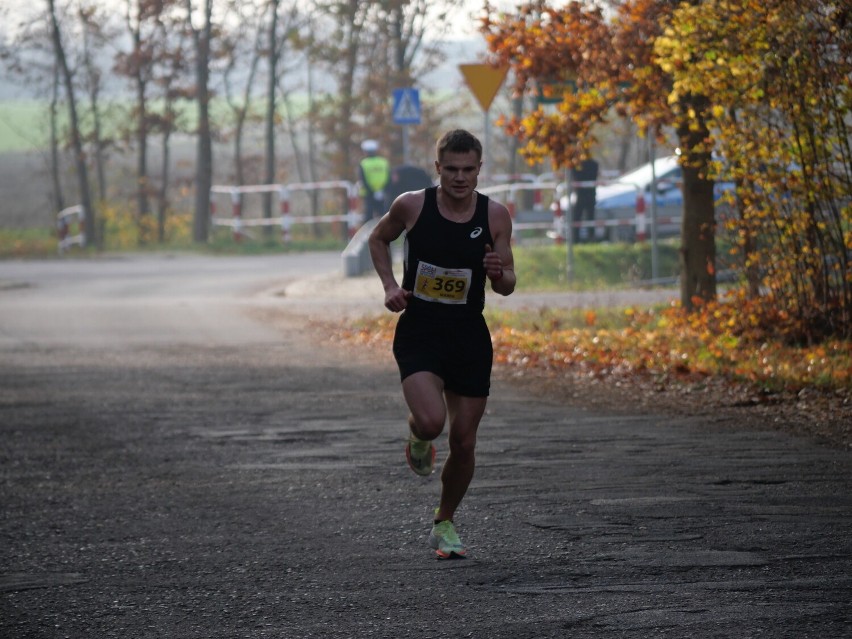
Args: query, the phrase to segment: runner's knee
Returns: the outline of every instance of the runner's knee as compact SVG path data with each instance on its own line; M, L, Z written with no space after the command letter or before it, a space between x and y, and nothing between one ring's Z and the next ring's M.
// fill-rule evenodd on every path
M420 439L432 440L438 437L443 430L446 417L445 411L441 409L430 409L428 410L420 410L416 415L413 413L409 421L413 434Z
M457 432L451 432L449 439L449 446L451 455L459 462L463 463L474 460L476 437L475 431L460 434Z

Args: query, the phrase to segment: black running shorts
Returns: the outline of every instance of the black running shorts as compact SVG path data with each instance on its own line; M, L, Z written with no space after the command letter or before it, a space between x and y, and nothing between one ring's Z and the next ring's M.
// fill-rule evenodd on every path
M490 333L482 315L449 320L418 317L405 311L398 320L393 343L393 353L399 368L401 381L413 373L426 371L434 373L444 381L445 389L462 396L473 397L487 397L489 393L493 353Z

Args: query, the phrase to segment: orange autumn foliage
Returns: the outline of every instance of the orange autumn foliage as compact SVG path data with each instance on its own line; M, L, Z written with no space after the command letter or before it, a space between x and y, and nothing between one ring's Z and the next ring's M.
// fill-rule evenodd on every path
M535 370L557 374L601 377L631 375L643 375L665 380L669 383L691 382L712 376L738 385L746 385L765 391L797 391L807 387L852 397L852 350L845 340L827 340L818 345L791 345L767 336L758 317L742 311L743 299L702 305L697 311L687 312L675 305L660 310L629 308L624 311L624 325L619 328L595 328L593 312L588 312L583 327L561 326L551 318L544 329L534 321L517 320L524 312L511 314L514 318L490 319L496 364L513 367L518 373ZM332 332L339 340L368 347L390 349L396 316L386 315L365 320L357 327L338 327ZM791 318L778 314L779 330Z

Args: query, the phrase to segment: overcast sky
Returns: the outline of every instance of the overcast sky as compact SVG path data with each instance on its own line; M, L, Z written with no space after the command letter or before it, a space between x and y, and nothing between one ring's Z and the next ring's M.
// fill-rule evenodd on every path
M476 19L480 14L485 2L484 0L464 0L456 5L456 19L452 21L452 26L451 37L456 38L467 38L480 37L477 29L478 23ZM502 10L512 9L522 2L519 0L515 1L511 0L491 0L490 4Z
M485 3L485 0L462 0L454 4L455 11L454 18L451 22L451 29L447 35L454 39L478 37L477 24L475 17L479 15ZM40 2L35 7L32 0L0 0L5 7L10 8L13 16L30 13L34 10L44 11ZM500 9L510 9L520 4L522 0L491 0L491 4ZM123 6L122 0L112 0L119 6Z

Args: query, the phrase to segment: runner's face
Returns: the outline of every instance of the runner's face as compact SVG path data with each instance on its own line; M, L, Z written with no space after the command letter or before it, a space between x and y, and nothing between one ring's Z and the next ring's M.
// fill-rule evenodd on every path
M458 199L469 197L477 185L479 172L481 167L481 161L478 160L476 152L472 150L464 153L452 152L444 152L440 160L435 163L440 180L441 189L446 195Z

